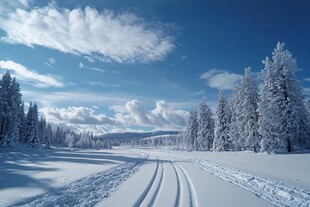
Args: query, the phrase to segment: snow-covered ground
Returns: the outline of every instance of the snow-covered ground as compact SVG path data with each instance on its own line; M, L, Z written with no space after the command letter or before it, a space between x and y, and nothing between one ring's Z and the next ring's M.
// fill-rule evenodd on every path
M296 154L275 154L271 155L248 152L223 152L219 153L211 152L196 152L174 151L166 149L121 148L110 150L85 150L79 151L64 149L56 149L44 151L35 151L24 149L13 151L0 151L0 206L111 206L225 206L301 206L310 207L310 153Z

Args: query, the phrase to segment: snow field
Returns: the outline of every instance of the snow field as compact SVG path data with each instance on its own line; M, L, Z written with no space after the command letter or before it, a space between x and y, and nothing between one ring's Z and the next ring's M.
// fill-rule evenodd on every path
M105 171L92 175L86 177L80 180L74 182L70 184L53 190L44 194L32 197L21 202L12 205L15 206L32 206L45 207L60 206L64 205L69 207L78 206L93 206L104 198L109 196L112 192L116 190L119 185L129 177L129 176L137 171L141 162L148 157L145 155L137 159L130 162L124 163Z
M310 191L305 190L297 188L293 186L278 181L265 178L244 172L226 167L206 160L194 159L190 157L180 156L176 156L177 158L189 161L194 165L199 167L207 171L213 175L217 176L224 180L226 180L230 182L254 193L258 196L266 200L279 207L284 206L310 207Z
M283 159L296 169L289 171L291 176L295 175L293 170L308 169L303 166L308 160L309 154L291 155L265 155L246 152L242 153L228 153L172 151L165 149L128 149L121 148L113 150L104 150L74 151L63 149L51 151L46 155L38 153L34 155L28 152L16 153L9 152L2 154L0 179L5 182L0 182L0 200L4 206L95 206L99 207L106 206L130 206L137 207L152 206L157 207L166 206L179 207L218 206L240 207L245 206L271 206L310 207L310 192L308 188L304 190L299 186L288 184L280 174L284 174L281 163L274 161ZM37 183L33 186L29 186L19 177L15 180L7 180L3 178L3 173L11 176L12 172L30 177ZM273 171L259 171L247 164L247 162L257 165L264 169L268 166L273 164ZM273 176L278 174L280 179L268 177L268 172L274 172ZM39 188L39 184L45 182L48 187L44 189ZM61 180L54 179L55 174L64 176ZM302 173L297 176L302 180L306 179ZM30 167L31 170L25 171L25 166ZM259 161L258 156L265 162ZM13 187L8 184L15 183ZM21 193L19 198L16 193ZM42 167L47 168L43 172ZM11 197L7 197L9 191ZM266 176L261 176L264 172ZM66 178L66 183L62 182ZM59 164L62 168L58 169ZM309 186L306 182L305 186Z
M52 203L54 199L47 195L54 193L67 191L77 192L78 185L78 181L85 182L91 190L91 180L85 179L91 175L99 175L106 170L124 164L138 161L143 158L135 158L139 155L128 151L116 150L79 150L79 151L64 149L56 149L44 151L29 149L19 149L15 152L10 150L4 151L0 154L0 206L11 206L18 203L22 205L22 201L26 199L29 204L35 200L28 198L39 195L44 195L49 198ZM100 184L101 180L93 180L93 186ZM75 195L71 194L72 199L77 199Z

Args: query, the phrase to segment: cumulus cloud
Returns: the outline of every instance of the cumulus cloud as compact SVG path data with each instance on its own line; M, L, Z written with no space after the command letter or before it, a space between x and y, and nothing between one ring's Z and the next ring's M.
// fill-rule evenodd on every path
M215 88L225 90L230 90L234 88L238 81L240 81L241 75L233 73L228 72L228 71L216 69L212 69L202 74L200 78L206 80L208 85L213 88Z
M29 83L37 87L51 87L49 86L56 87L64 87L64 84L60 81L59 81L57 77L53 75L42 75L28 69L24 66L22 65L9 60L10 61L0 61L0 68L5 70L9 70L13 71L16 76L22 81L28 82Z
M92 57L104 61L112 61L120 63L150 62L164 59L167 55L174 47L173 38L163 31L163 25L152 25L134 14L126 12L117 13L109 10L105 10L100 12L93 8L87 7L84 9L77 8L72 10L57 7L54 3L44 7L38 7L31 9L27 9L20 7L4 15L0 15L0 29L6 32L6 36L1 38L3 41L14 44L22 44L33 47L37 45L58 50L65 53L69 53L86 57ZM19 1L23 4L27 4L27 0Z
M111 108L116 112L115 116L117 120L125 125L137 125L149 127L154 127L157 129L162 129L179 130L183 129L186 123L187 112L183 110L179 110L175 109L164 101L156 101L156 107L152 110L146 110L145 106L141 102L137 100L132 100L124 105L126 106L115 106Z
M63 108L44 107L39 111L44 114L49 121L55 123L64 123L77 124L98 125L106 124L107 125L115 125L116 123L113 119L108 117L103 114L95 114L95 110L91 108L83 107L75 107L71 106L73 107Z
M119 131L132 131L136 126L153 128L157 130L183 130L186 124L187 112L182 110L175 109L164 101L157 101L153 110L147 110L141 102L137 100L131 100L125 104L111 107L110 110L114 111L114 115L110 116L104 115L106 114L96 112L97 107L75 107L73 106L65 108L61 107L60 108L54 107L44 107L39 110L46 118L49 122L79 131L86 129L97 134L104 133L109 133Z

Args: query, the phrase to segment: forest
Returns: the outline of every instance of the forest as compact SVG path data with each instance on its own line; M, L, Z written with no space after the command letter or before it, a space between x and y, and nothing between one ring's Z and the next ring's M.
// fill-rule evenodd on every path
M207 103L207 98L203 97L198 110L189 112L186 129L176 135L158 136L141 139L132 138L128 141L106 139L86 132L75 132L49 123L43 115L39 116L37 103L30 102L26 114L24 107L20 86L15 77L13 79L8 71L4 74L0 82L0 146L6 148L13 148L22 143L34 148L48 149L52 146L63 146L71 148L86 148L91 149L110 148L114 145L127 144L149 146L171 146L175 149L194 151L236 151L251 150L255 152L268 152L285 151L290 152L296 149L310 149L310 101L304 98L300 84L295 75L298 69L296 61L288 50L284 50L284 43L278 43L272 54L272 58L267 57L263 62L265 68L261 71L259 79L255 78L250 67L246 69L240 81L233 91L231 99L226 98L224 90L219 92L218 104L214 114Z

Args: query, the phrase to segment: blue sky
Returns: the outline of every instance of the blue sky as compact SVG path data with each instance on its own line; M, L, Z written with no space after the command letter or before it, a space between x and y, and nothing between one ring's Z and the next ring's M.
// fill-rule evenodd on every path
M70 0L66 1L26 0L0 2L0 72L10 71L20 81L24 102L37 101L40 111L51 122L78 130L88 130L95 133L148 130L179 130L184 128L187 111L196 108L203 95L207 97L209 105L214 108L217 101L218 89L225 89L228 95L246 67L251 66L254 73L258 73L263 67L262 60L270 54L278 41L286 43L286 48L291 51L301 69L296 73L306 95L310 95L309 53L310 37L310 3L304 0L290 1L275 0L247 1L226 0L219 1L197 0L133 0L129 1L113 0Z

